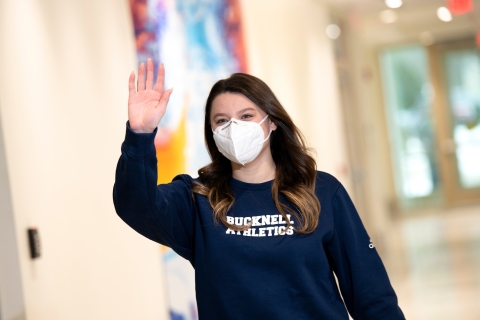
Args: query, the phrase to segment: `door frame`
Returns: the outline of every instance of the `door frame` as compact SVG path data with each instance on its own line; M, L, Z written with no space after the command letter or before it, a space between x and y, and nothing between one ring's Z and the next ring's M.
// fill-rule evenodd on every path
M432 105L432 112L436 126L435 134L436 138L436 146L437 158L439 162L440 175L444 192L445 205L448 206L478 202L480 199L480 188L464 189L459 184L459 176L457 168L457 161L455 155L455 145L452 134L453 129L450 114L449 101L446 72L442 63L443 56L447 51L466 49L478 48L474 38L452 42L448 42L430 46L427 50L429 63L430 77L431 83L435 93Z

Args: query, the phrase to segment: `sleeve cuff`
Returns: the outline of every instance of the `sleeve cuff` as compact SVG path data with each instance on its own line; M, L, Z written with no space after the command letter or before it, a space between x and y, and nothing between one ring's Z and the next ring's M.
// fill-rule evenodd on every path
M125 139L122 145L122 150L126 152L130 155L137 157L144 157L155 152L155 147L154 142L155 136L157 132L157 128L151 133L136 133L131 129L128 120L126 126L126 132Z

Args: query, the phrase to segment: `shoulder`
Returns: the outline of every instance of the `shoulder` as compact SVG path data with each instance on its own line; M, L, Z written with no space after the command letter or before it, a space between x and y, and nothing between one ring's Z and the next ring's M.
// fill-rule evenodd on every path
M315 193L316 191L317 196L323 200L330 200L335 194L341 185L340 181L337 178L330 174L322 171L317 171L316 180L316 188Z
M316 186L322 188L337 189L341 184L339 180L337 178L330 174L326 172L321 171L317 171L316 180Z
M191 176L187 174L179 174L173 178L171 184L177 185L181 185L185 187L192 188L199 184L202 184L202 180L198 177L194 178Z
M186 174L178 174L180 175L176 175L173 179L172 182L176 181L181 182L188 184L192 184L194 180L198 180L198 178L196 179L192 178L190 175Z
M178 174L180 175L176 175L172 180L171 184L178 186L181 186L185 188L190 188L190 189L194 187L196 181L200 182L200 179L198 178L194 178L191 176L187 174Z

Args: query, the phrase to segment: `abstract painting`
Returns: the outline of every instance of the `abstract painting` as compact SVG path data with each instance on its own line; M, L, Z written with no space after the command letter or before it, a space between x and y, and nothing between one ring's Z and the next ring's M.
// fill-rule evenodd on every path
M239 0L130 0L138 62L145 62L148 58L152 59L156 70L160 63L164 63L166 72L166 88L174 87L166 113L159 126L155 141L158 163L158 183L168 183L178 174L187 173L196 178L198 169L210 162L204 143L203 134L204 108L209 91L215 82L235 72L246 72L247 66L242 30ZM198 318L195 300L193 267L187 261L177 255L170 248L162 247L161 250L166 272L171 320L192 320Z

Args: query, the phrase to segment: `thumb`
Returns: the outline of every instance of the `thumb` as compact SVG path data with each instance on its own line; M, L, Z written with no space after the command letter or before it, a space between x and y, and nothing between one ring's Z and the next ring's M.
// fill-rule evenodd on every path
M166 106L168 103L170 97L173 91L173 88L167 89L169 90L164 91L160 99L158 106L162 106L166 107Z

